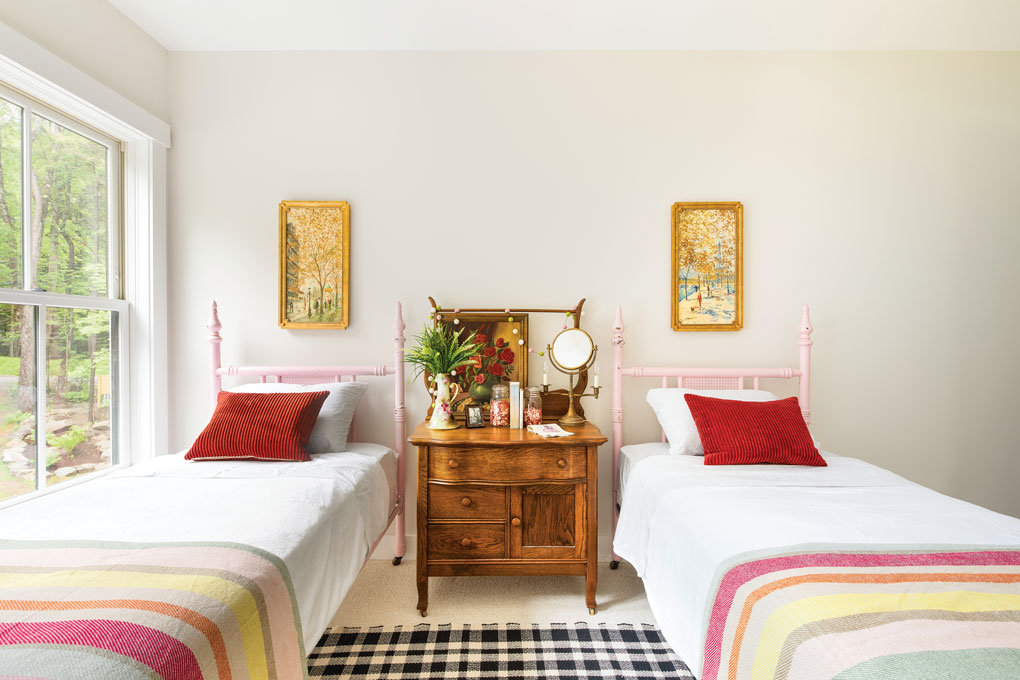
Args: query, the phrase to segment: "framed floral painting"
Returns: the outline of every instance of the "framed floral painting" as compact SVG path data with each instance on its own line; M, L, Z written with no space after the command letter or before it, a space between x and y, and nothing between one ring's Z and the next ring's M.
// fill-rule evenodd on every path
M459 386L459 391L451 405L455 417L464 420L466 406L478 404L487 412L493 385L515 381L527 386L528 360L528 314L457 313L441 311L435 323L449 324L452 329L462 331L464 338L472 332L477 332L476 341L482 343L482 349L470 365L459 369L451 379L451 383ZM426 376L426 387L432 376Z
M350 207L346 201L282 201L279 206L280 240L279 324L281 328L318 329L347 329L349 318L350 222Z
M718 203L674 203L672 211L671 252L671 319L673 331L697 330L734 331L742 329L743 270L742 265L743 237L743 217L742 204L738 202Z

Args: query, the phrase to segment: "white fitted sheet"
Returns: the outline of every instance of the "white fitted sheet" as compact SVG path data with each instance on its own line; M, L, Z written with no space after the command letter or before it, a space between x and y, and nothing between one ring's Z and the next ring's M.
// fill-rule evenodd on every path
M616 502L621 503L628 477L637 464L648 457L662 455L669 455L669 444L665 442L652 442L640 444L621 446L618 463L619 467Z
M754 550L778 549L803 543L1004 545L1020 546L1020 519L1009 517L935 492L861 460L822 452L829 467L773 466L704 466L704 458L692 456L650 456L630 467L613 551L633 564L643 580L648 599L661 631L682 659L700 676L705 615L712 584L718 566L736 556Z
M141 541L230 541L259 547L281 558L288 567L296 595L306 651L312 650L356 578L374 542L386 528L395 497L397 454L381 444L351 443L347 452L314 455L312 462L220 461L186 462L181 454L160 457L96 480L0 510L0 539L63 539Z

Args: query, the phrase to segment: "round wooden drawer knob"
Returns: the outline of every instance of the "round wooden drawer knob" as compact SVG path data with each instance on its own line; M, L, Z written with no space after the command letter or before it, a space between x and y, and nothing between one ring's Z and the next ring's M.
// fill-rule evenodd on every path
M469 547L471 544L471 539L466 537L461 540L461 545L464 547Z
M470 497L463 497L461 501L462 506L466 507L471 505L472 502Z
M456 460L452 459L448 461L448 465L451 469L455 469L459 466Z
M513 517L511 521L512 526L516 527L521 525L521 519L516 517Z
M565 460L560 458L557 462L558 467L563 468L565 468L567 464Z

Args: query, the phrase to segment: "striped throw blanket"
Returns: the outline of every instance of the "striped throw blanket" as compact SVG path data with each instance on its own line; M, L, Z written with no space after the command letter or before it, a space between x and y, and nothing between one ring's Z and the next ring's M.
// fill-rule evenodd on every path
M814 546L779 553L744 555L726 565L718 572L708 613L701 680L871 680L875 679L926 680L937 678L1003 680L1020 678L1020 548L961 547L957 546L896 547Z
M64 679L73 678L196 680L298 679L308 677L295 596L287 568L278 557L251 546L228 543L135 543L80 541L0 541L0 678Z

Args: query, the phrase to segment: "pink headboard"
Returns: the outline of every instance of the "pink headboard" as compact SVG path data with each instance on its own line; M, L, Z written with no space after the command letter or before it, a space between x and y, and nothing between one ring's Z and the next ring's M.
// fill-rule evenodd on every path
M695 389L745 389L745 380L750 379L754 389L758 389L760 378L799 379L799 402L805 422L810 423L810 356L812 343L811 336L813 328L810 322L808 305L804 303L801 321L798 328L799 334L798 346L799 364L797 368L786 367L776 368L678 368L637 366L625 368L623 362L624 330L622 311L618 308L613 328L612 341L614 352L614 376L612 414L613 430L613 532L614 536L619 511L617 494L619 469L619 456L622 445L623 421L623 377L660 377L662 387L668 387L671 378L675 379L674 386ZM619 558L614 554L612 559L617 562Z
M222 389L222 376L257 376L261 382L269 382L271 377L276 382L306 382L310 380L355 381L361 376L394 376L394 437L393 448L398 455L397 497L395 510L397 543L395 552L399 556L403 556L406 546L404 519L404 495L406 471L405 451L406 445L404 391L405 387L403 354L405 341L401 302L397 302L393 330L393 340L394 352L392 365L283 366L279 365L245 366L230 365L224 368L221 364L222 325L218 316L217 302L212 301L208 340L210 344L212 365L212 403L214 408L219 393ZM350 437L354 440L356 433L356 423L352 422Z

